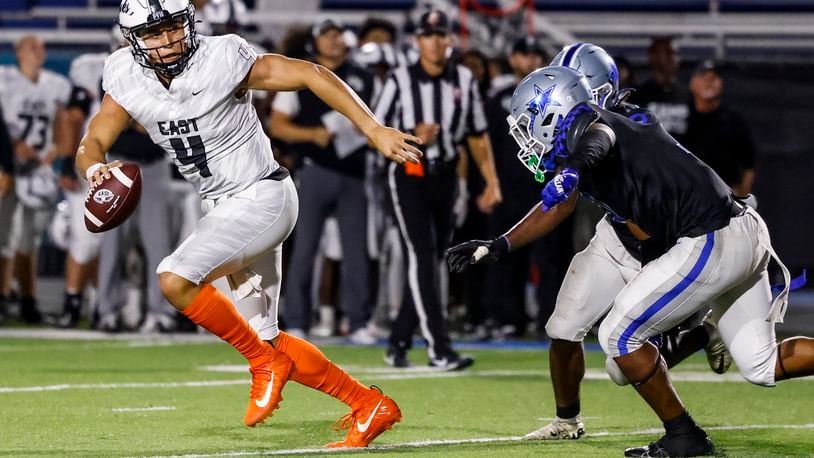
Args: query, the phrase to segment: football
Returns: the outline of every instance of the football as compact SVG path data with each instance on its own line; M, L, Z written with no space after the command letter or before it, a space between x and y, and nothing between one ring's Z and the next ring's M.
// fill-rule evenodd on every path
M140 199L142 183L140 169L136 164L128 163L118 167L110 169L110 178L106 179L100 184L90 189L86 198L84 215L86 228L91 232L96 233L107 231L120 225L130 216L137 207Z

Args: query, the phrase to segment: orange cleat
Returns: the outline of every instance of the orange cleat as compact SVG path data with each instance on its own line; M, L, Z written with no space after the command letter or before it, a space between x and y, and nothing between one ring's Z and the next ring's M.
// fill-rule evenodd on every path
M246 426L253 427L272 415L273 410L277 409L282 399L281 391L288 380L294 363L288 356L268 345L267 355L257 358L251 362L252 385L250 394L250 398L244 419Z
M402 417L401 411L395 401L383 394L379 388L371 385L371 389L367 394L363 405L356 410L342 417L335 423L334 430L349 429L345 440L328 444L327 448L354 447L366 447L383 432L392 428L394 424L400 421Z

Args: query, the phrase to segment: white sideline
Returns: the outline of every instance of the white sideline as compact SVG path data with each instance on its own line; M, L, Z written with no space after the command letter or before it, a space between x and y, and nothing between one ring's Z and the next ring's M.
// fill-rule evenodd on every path
M114 412L136 412L157 411L169 411L176 410L176 408L172 406L156 406L154 407L132 408L116 408L110 409Z
M342 452L347 453L358 452L395 450L406 448L416 448L440 445L453 445L479 443L511 442L523 440L521 436L508 436L506 437L461 439L453 440L433 440L409 442L399 444L383 445L376 445L363 449L343 449L309 448L282 450L268 450L240 451L210 454L178 455L158 455L154 457L192 458L232 456L251 456L262 455L267 456L286 455L336 453ZM814 424L803 424L801 425L732 425L709 427L705 427L705 431L725 431L767 429L814 429ZM639 435L651 435L664 433L662 429L653 428L626 432L613 432L603 431L586 435L585 438Z
M364 374L366 379L385 380L400 380L467 377L500 377L523 376L536 376L544 378L549 378L548 372L543 370L473 370L457 372L443 372L427 367L417 367L402 369L387 367L373 367L369 366L341 365L342 368L352 374ZM673 381L714 383L731 382L746 382L736 370L722 375L714 373L710 370L684 371L680 365L677 370L671 371L670 376ZM226 373L244 373L248 370L246 365L211 365L199 367L202 371ZM606 372L600 369L587 369L584 378L590 380L611 380Z
M388 380L392 381L422 379L476 377L499 377L536 376L542 378L549 378L548 371L524 370L489 370L479 371L475 370L455 372L442 372L434 370L408 370L394 369L388 373L377 368L370 372L366 371L364 367L357 366L348 371L353 374L363 376L364 380ZM38 386L0 387L0 393L37 392L59 391L81 389L161 388L188 388L225 386L249 384L249 377L244 379L191 381L177 382L142 382L120 383L76 384L62 384ZM738 373L732 374L718 375L711 372L685 372L679 371L671 374L672 381L712 383L731 382L747 383ZM585 378L591 380L609 380L607 374L600 370L587 370ZM230 366L218 366L218 372L233 372L247 373L247 366ZM808 377L800 380L814 381L814 377ZM229 371L223 369L229 367Z

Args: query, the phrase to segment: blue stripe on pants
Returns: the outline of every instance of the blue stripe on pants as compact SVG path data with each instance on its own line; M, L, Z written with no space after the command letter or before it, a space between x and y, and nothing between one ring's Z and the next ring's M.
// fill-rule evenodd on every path
M629 340L639 328L688 288L692 282L694 282L703 270L709 259L712 250L714 246L714 232L707 233L705 244L697 261L687 276L649 307L627 327L620 337L618 343L620 355L625 355L629 353L627 346Z

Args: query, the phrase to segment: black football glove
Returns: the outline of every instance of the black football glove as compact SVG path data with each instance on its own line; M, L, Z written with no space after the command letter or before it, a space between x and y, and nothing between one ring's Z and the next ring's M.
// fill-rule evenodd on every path
M505 237L498 237L500 238L489 240L474 240L463 243L448 249L446 253L449 268L451 272L458 273L462 272L469 264L481 264L490 262L494 262L499 259L501 255L509 251L509 244Z

